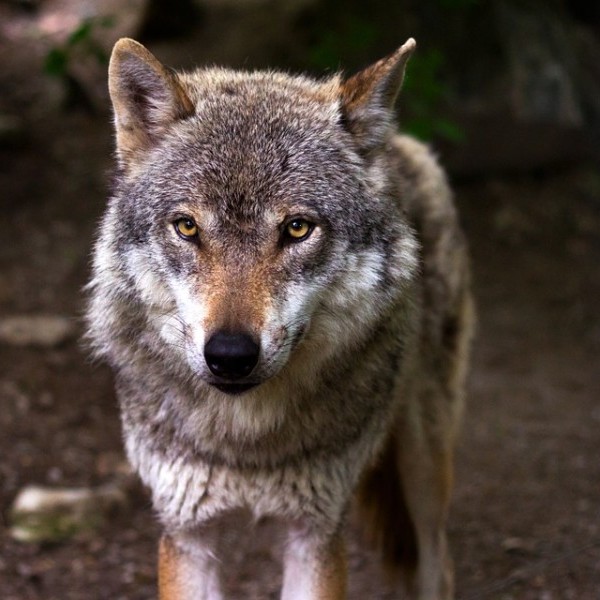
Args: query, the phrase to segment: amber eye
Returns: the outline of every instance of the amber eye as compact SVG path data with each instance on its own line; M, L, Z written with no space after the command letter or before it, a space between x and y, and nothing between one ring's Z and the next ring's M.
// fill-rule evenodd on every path
M177 219L174 223L174 226L176 231L179 236L188 241L197 238L199 232L196 223L190 218L185 217Z
M297 218L287 223L285 227L285 233L289 241L298 242L308 238L313 231L314 225L305 219Z

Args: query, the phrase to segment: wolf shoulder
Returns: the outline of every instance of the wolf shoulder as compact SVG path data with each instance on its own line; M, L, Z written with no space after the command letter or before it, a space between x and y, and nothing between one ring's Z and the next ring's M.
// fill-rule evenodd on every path
M387 152L388 168L395 176L396 187L394 195L401 208L416 231L421 245L422 259L425 265L437 262L445 262L449 258L448 253L456 260L465 261L467 252L466 241L460 223L453 195L445 171L428 145L408 135L398 133L390 141ZM439 263L438 267L443 271L449 267Z
M450 225L457 217L452 194L446 173L428 144L424 143L409 135L399 133L392 137L387 147L387 168L394 174L397 185L395 195L402 208L417 227L425 217L445 217Z
M395 173L396 185L394 196L416 233L420 248L420 268L422 280L426 335L435 340L441 332L451 331L464 340L471 339L474 320L474 310L471 292L471 277L467 243L446 173L429 146L407 135L398 134L391 139L387 149L388 169ZM453 345L462 345L455 339Z

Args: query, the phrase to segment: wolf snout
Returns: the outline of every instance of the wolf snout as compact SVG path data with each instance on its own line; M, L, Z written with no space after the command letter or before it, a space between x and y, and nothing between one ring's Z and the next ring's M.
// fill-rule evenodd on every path
M251 336L245 333L234 333L218 331L210 337L204 348L204 357L207 365L213 375L230 381L243 379L251 373L258 362L260 347Z

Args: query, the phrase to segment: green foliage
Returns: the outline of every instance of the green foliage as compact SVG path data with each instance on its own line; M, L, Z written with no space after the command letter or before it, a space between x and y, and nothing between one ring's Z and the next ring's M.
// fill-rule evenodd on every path
M54 76L62 76L67 72L68 58L68 53L62 48L55 47L49 51L46 57L44 65L44 69L47 74Z
M409 62L405 79L402 96L408 117L403 124L403 128L408 132L423 140L427 141L435 137L458 143L464 139L464 133L456 123L440 116L442 105L448 93L447 87L443 82L440 74L444 67L445 63L442 53L436 49L429 50L415 53Z
M368 7L359 0L329 0L324 5L330 9L316 19L311 32L314 40L308 54L308 67L316 72L339 70L340 58L349 63L363 64L380 57L381 40L393 38L390 31L402 14L402 6L390 7L382 0ZM450 93L450 88L443 76L449 66L446 62L442 44L428 39L429 48L418 48L409 61L404 87L401 96L402 118L402 129L425 141L435 138L458 142L464 140L464 133L457 123L442 115ZM433 0L431 9L441 19L452 16L459 18L467 13L480 0ZM388 18L381 17L388 12Z
M69 35L63 45L52 47L46 56L43 70L49 75L61 78L67 78L70 63L76 53L82 53L89 56L93 56L97 62L103 65L108 63L108 56L102 47L94 38L94 32L99 28L110 28L114 26L115 19L111 16L93 17L82 20L79 24Z
M318 71L329 70L337 70L340 57L347 56L353 56L368 51L379 34L375 25L353 14L345 13L337 30L329 29L324 29L318 32L318 40L311 49L308 59L310 65Z

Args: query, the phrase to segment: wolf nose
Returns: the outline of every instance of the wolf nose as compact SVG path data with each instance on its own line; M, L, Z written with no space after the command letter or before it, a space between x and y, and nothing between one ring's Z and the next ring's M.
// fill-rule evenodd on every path
M242 333L235 333L217 332L210 337L204 348L204 356L209 369L214 375L228 379L240 379L249 375L258 362L260 348L249 335Z

